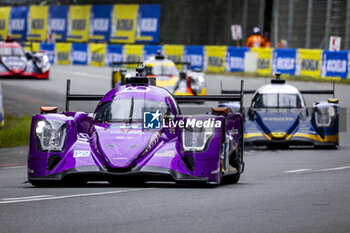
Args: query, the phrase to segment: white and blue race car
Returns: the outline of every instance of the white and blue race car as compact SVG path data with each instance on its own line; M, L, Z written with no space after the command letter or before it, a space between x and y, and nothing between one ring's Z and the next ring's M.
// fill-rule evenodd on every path
M244 127L244 137L246 145L276 147L284 147L304 145L308 145L316 147L326 147L337 148L339 144L339 108L338 99L334 98L334 88L331 90L300 90L278 78L270 81L271 83L262 86L256 90L245 90L244 94L253 94L250 106L245 116ZM333 94L333 98L330 98L326 101L318 101L313 103L312 108L307 108L302 94ZM221 106L228 106L233 112L240 108L239 103L235 102L229 103L222 103ZM237 92L230 90L221 90L225 94L232 94Z

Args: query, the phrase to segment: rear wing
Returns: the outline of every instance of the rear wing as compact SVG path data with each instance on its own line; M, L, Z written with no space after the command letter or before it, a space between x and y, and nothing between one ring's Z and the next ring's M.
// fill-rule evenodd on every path
M214 101L227 102L231 102L235 101L240 102L240 113L243 114L243 99L244 89L243 91L244 86L244 82L245 81L241 80L241 90L234 93L229 93L229 95L215 95L191 96L187 95L183 96L175 95L174 98L180 103L197 103L201 101Z
M333 98L335 98L335 82L333 82L333 89L323 90L299 90L301 94L305 94L312 95L316 94L333 95ZM222 81L221 84L221 94L227 94L229 95L234 94L238 94L242 91L236 90L226 90L222 88ZM257 91L255 90L245 90L244 89L243 94L253 94Z
M175 62L173 61L175 65L191 65L191 63L189 62Z
M240 103L240 113L243 114L243 88L244 82L245 81L241 80L241 90L239 94L229 95L217 95L195 96L177 96L175 95L174 97L178 102L183 103L198 103L198 101L220 101L224 102L239 101ZM98 101L102 99L104 95L100 95L80 94L71 94L70 92L71 80L67 79L66 93L66 97L65 110L67 113L69 110L69 105L70 101Z
M129 61L126 61L122 62L112 62L112 67L116 66L129 65L134 65L138 66L142 65L143 62L142 61L138 62Z
M141 66L143 63L143 61L136 62L130 61L124 61L122 62L112 62L112 67L116 66L129 65L134 65ZM187 66L191 67L191 62L175 62L173 61L175 65L180 65Z
M66 93L66 97L65 110L67 113L69 110L69 105L70 101L98 101L102 99L104 95L99 95L81 94L71 94L70 91L71 80L69 79L67 79Z

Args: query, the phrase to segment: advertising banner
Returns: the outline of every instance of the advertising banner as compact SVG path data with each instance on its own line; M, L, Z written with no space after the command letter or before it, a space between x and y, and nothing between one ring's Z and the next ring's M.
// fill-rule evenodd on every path
M279 72L282 74L286 74L293 75L295 74L296 66L296 49L275 49L273 53L273 60L272 69L273 73Z
M11 8L12 7L0 7L0 40L2 40L6 39L8 32L9 19Z
M69 7L68 22L67 37L67 41L78 42L86 42L88 41L89 31L89 21L90 17L91 5L72 5Z
M162 53L162 46L158 45L145 45L143 49L144 54L143 61L147 60L148 59L152 56L156 55L158 51Z
M93 66L97 66L102 67L100 66L105 66L106 56L106 44L98 44L90 43L89 46L89 63Z
M113 8L113 5L93 5L91 10L90 17L89 41L100 41L105 42L109 41L110 33L111 16Z
M143 61L143 45L124 45L124 61L133 62L138 62L142 63Z
M86 65L88 61L88 47L86 43L81 44L75 43L73 43L71 47L71 53L72 63L75 65Z
M47 32L48 14L49 6L33 6L35 5L31 6L30 7L28 15L27 40L36 41L45 41L47 38Z
M322 65L321 72L321 76L324 77L339 77L343 79L347 78L348 70L348 61L349 63L348 51L341 51L337 52L325 50L323 53Z
M110 42L119 43L135 43L136 23L139 6L140 5L130 4L117 4L119 5L114 5L112 14L111 25L111 31Z
M244 66L245 52L249 51L249 49L245 47L229 47L227 48L226 67L226 71L233 72L244 72Z
M2 100L2 96L1 83L0 84L0 127L4 125L4 113Z
M8 33L11 37L12 38L18 40L26 40L27 29L27 25L28 7L26 6L19 6L17 7L13 7L11 8L9 24Z
M257 73L263 75L270 75L272 71L272 61L271 63L272 57L272 53L273 49L271 48L251 48L251 49L252 52L256 52L258 55Z
M55 40L58 41L66 41L67 27L68 22L67 20L68 16L69 6L50 6L49 10L48 29L48 35L53 34L55 35Z
M309 76L319 78L321 74L321 66L322 50L318 49L298 49L297 52L296 74L296 75Z
M55 44L51 43L40 43L39 50L40 51L45 52L45 53L48 57L51 64L54 64L55 62Z
M72 43L56 43L55 49L56 59L57 64L62 65L69 65L70 63L71 44Z
M136 42L139 43L158 43L159 39L160 17L160 9L161 9L160 5L156 4L149 4L145 5L140 5L139 8L137 20L136 33Z
M203 70L204 66L204 47L202 46L185 46L184 51L184 62L190 62L190 64L191 64L189 68L194 69Z
M108 66L111 66L112 64L112 62L122 62L123 60L123 46L121 45L109 45L111 44L107 45L107 62Z
M173 62L178 63L182 62L184 46L182 45L164 45L163 48L163 53L166 58L173 61ZM177 65L178 70L179 69L182 69L182 67L181 65Z
M205 63L206 71L211 72L224 72L225 70L225 61L227 49L227 46L205 46Z

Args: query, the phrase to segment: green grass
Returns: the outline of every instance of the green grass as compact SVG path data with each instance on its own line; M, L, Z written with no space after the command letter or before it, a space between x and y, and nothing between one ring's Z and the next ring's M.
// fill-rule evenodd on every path
M330 78L321 77L317 78L309 76L291 76L287 74L282 74L281 77L283 79L294 81L314 82L324 82L331 83L335 82L341 84L350 84L350 79ZM231 72L226 72L224 73L220 73L220 74L228 76L244 77L261 78L274 78L274 76L272 75L262 75L257 73L241 72L237 72L233 73ZM219 74L217 73L209 73L212 74Z
M29 141L29 134L31 122L31 117L29 116L18 117L16 116L6 116L5 114L5 122L4 126L0 128L0 148L19 146L23 145L27 145Z

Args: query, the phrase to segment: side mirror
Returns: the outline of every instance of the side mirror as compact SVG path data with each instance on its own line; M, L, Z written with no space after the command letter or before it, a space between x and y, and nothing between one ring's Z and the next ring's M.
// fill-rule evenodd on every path
M182 71L181 70L179 74L180 80L186 80L187 73Z
M147 79L149 79L149 84L155 86L156 86L156 78L155 77L151 77Z
M51 107L41 106L40 109L40 114L56 113L57 113L57 107Z

